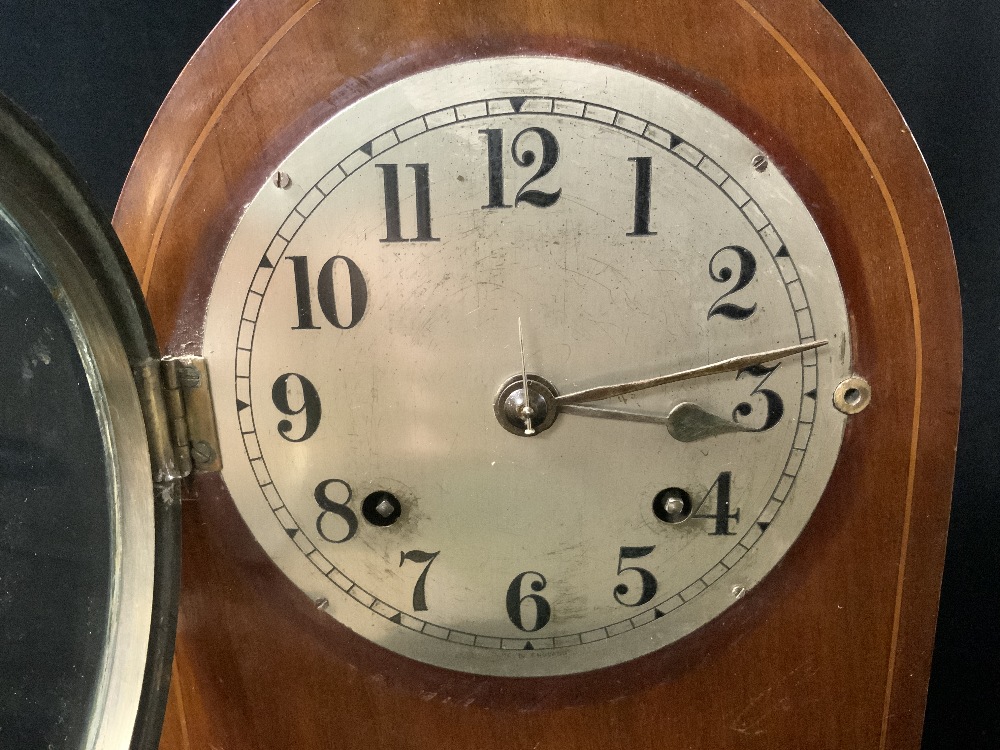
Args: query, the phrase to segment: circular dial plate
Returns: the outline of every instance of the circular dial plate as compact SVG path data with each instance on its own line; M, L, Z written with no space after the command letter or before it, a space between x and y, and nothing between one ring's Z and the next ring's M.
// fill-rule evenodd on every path
M568 674L620 663L674 642L731 606L781 559L817 505L839 449L845 418L832 407L832 391L850 373L848 324L843 294L825 241L793 188L750 140L712 111L664 85L606 66L559 58L510 57L454 64L397 81L338 113L295 147L246 208L226 251L211 295L205 332L228 489L256 539L293 582L334 617L370 640L414 659L475 673L516 676ZM608 419L561 410L551 427L528 438L503 428L493 410L502 384L522 373L519 322L527 373L543 378L561 394L694 368L733 357L826 340L817 349L593 403L618 412ZM707 435L680 441L663 421L681 403L693 404ZM666 511L666 497L682 498L680 517ZM625 420L621 412L652 418L652 423Z

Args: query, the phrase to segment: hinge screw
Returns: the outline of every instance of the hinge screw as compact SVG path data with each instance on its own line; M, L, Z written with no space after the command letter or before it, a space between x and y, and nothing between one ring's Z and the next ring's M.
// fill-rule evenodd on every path
M215 457L215 452L209 444L203 441L196 441L191 444L191 457L200 465L208 464L214 461Z
M286 189L290 187L291 183L291 179L288 173L279 171L274 174L273 181L274 185L281 189Z

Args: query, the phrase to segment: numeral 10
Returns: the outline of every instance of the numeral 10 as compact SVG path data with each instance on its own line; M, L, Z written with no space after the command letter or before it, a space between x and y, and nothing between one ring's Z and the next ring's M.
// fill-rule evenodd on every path
M366 312L368 294L367 285L361 270L355 262L349 258L337 255L325 262L320 271L317 282L317 294L320 308L325 318L336 328L344 330L356 327ZM314 325L310 276L307 256L288 256L287 260L292 261L293 267L298 324L292 330L317 330L320 326ZM334 278L337 261L341 261L348 273L350 297L351 318L349 322L342 321L338 313L335 299Z

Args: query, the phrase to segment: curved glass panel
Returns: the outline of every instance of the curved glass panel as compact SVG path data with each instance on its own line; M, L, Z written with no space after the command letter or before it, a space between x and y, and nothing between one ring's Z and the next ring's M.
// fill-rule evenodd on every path
M89 742L95 697L100 688L109 634L109 610L112 602L114 503L98 412L69 315L58 301L63 291L47 281L31 247L9 219L0 210L0 748L82 748Z

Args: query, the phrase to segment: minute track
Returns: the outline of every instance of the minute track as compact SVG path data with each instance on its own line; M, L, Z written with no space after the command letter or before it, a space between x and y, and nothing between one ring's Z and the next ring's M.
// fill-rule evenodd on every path
M284 257L285 249L315 208L368 162L383 156L394 147L427 133L472 119L486 120L500 114L517 115L523 118L544 115L597 121L660 145L671 144L667 151L701 173L721 190L743 213L768 247L777 242L783 258L794 268L794 263L770 222L759 218L763 213L745 190L692 144L647 121L618 111L609 120L607 108L591 107L585 101L531 96L518 111L505 109L504 99L469 102L435 111L385 132L349 155L332 169L307 192L265 251L257 275L266 271L266 279L256 276L248 295L266 296L273 270ZM653 603L635 615L602 628L547 638L501 638L470 633L476 647L505 650L530 641L537 648L564 648L603 640L649 624L695 598L745 555L764 533L755 522L721 562L676 594ZM336 585L369 609L401 627L438 639L451 640L451 633L463 633L403 612L360 587L316 548L302 549L310 561ZM797 345L763 353L764 360L812 350L829 342L809 340ZM772 520L782 501L772 495L772 503L763 512ZM485 106L488 114L470 114L463 118L459 114L478 111L479 105ZM257 321L247 313L242 322L250 328ZM552 105L548 113L539 108L544 101ZM414 123L425 123L425 129L414 132ZM377 603L397 614L387 616ZM582 115L571 114L574 105L582 110ZM291 512L284 504L273 511ZM793 271L790 285L797 283L797 272ZM781 480L794 479L795 474L783 474ZM281 243L280 254L274 255L276 243ZM309 203L308 210L298 210L303 203ZM314 189L323 196L312 198ZM254 459L266 465L264 457ZM263 285L260 293L252 287ZM787 496L789 486L780 494Z

